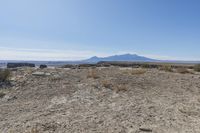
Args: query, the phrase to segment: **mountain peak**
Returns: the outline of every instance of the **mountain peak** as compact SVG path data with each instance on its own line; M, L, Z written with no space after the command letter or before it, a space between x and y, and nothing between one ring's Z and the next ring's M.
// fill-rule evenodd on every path
M96 59L100 57L94 56L89 59Z
M132 62L130 61L135 62L149 62L156 61L156 60L141 56L140 56L136 54L132 54L126 53L128 54L117 55L105 57L100 58L102 57L100 57L94 56L86 60L84 60L84 62L95 63L99 62L100 61L127 61Z

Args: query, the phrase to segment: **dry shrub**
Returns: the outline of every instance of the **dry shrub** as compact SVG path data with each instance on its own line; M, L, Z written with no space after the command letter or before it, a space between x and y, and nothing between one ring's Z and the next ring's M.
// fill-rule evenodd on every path
M178 68L175 70L179 73L184 74L191 73L188 69L183 67L184 68Z
M146 73L146 70L141 68L137 68L139 69L128 69L123 71L124 74L139 75Z
M53 75L47 79L50 81L58 81L62 80L62 77L59 75Z
M30 133L39 133L39 130L36 128L32 128Z
M25 133L39 133L39 131L36 127L32 127L34 128L31 128L31 130Z
M102 83L103 87L107 88L111 88L112 87L112 83L111 82L107 80L103 80Z
M114 84L112 83L108 80L103 80L102 83L103 87L108 88L117 92L117 93L121 91L125 92L126 90L127 92L127 85L125 84Z
M4 70L0 70L0 81L3 82L8 81L11 75L11 74L10 70L6 69Z
M194 66L194 71L200 72L200 64L198 64Z
M97 73L96 69L90 69L88 72L87 78L91 78L96 79L100 77L98 76Z
M168 72L173 72L172 66L170 65L163 65L158 69Z
M141 67L144 68L151 68L151 65L149 64L141 64Z
M3 98L6 94L2 92L0 92L0 98Z
M138 75L146 73L146 70L144 69L139 68L141 69L132 69L131 72L132 75Z
M32 74L34 71L35 70L31 68L27 68L25 69L27 74Z
M127 86L124 84L119 84L115 86L116 88L115 87L116 92L118 92L122 91L124 91L122 92L127 91Z

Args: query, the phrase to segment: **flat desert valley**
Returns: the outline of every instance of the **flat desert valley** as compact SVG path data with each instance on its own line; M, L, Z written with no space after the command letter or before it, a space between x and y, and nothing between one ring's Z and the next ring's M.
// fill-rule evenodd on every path
M97 67L91 68L87 67L78 69L66 68L47 68L43 69L35 68L23 68L13 69L9 85L2 83L0 91L0 133L145 133L149 132L156 133L200 133L200 72L178 73L176 69L171 72L166 71L155 68L136 68L111 66L109 67Z

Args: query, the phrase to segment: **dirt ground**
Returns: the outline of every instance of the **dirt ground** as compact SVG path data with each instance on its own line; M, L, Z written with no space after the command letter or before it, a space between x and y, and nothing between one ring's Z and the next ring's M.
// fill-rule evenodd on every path
M44 70L23 68L13 72L12 81L13 86L0 89L1 93L7 94L0 98L0 133L144 133L148 132L157 133L200 133L200 73L190 74L184 74L161 71L157 69L148 69L141 73L133 73L131 68L108 67L110 68L97 68L91 71L89 68L81 69L42 69ZM44 72L47 75L38 76L32 75L35 71Z

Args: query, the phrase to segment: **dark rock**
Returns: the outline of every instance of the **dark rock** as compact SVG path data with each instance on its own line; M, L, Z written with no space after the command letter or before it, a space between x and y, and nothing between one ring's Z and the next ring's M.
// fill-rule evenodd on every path
M152 129L145 127L140 127L139 130L145 132L152 132Z
M11 68L24 67L35 67L35 64L29 63L8 63L7 66L7 68Z
M48 68L47 67L47 65L42 64L41 66L40 64L40 69Z

